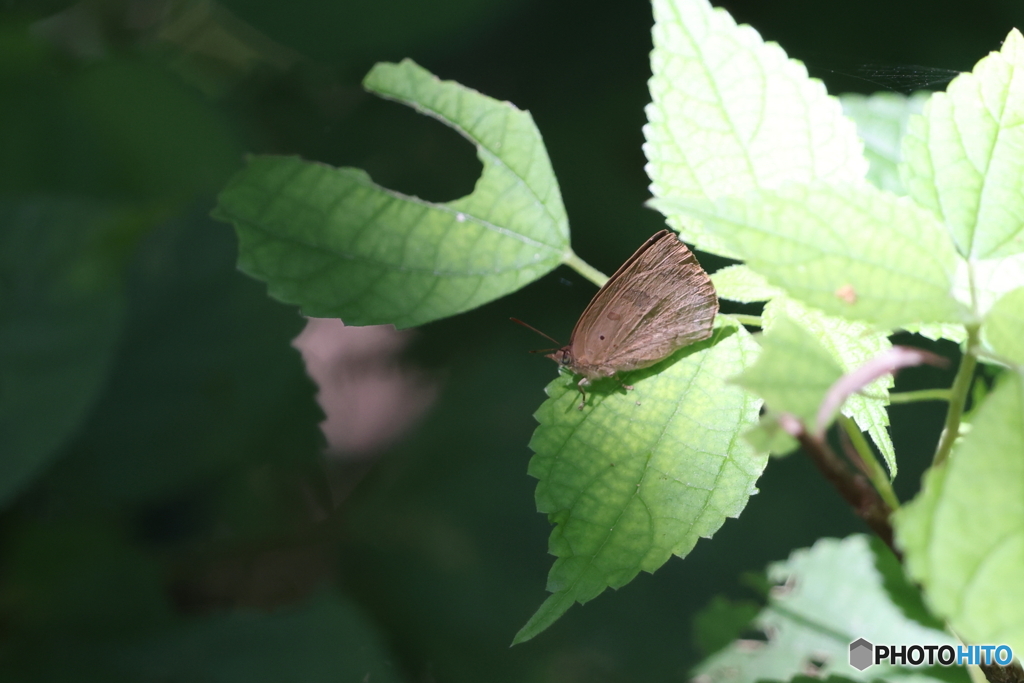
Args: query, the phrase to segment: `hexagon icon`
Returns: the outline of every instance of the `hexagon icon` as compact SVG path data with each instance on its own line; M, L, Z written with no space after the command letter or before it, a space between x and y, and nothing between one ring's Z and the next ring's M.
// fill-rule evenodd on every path
M863 638L860 638L850 643L849 660L850 665L860 671L863 671L873 664L873 644Z

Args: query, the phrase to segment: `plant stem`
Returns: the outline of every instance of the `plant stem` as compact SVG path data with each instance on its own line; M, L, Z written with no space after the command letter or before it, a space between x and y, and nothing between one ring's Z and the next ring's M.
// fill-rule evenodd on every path
M742 325L747 325L757 327L762 327L762 320L760 316L756 316L741 314L727 314L732 318Z
M889 393L889 401L893 404L907 403L932 400L945 401L949 401L953 392L949 389L927 389L923 390L893 393Z
M866 478L862 474L852 472L822 439L810 434L797 419L790 416L783 416L786 420L783 429L797 440L806 454L825 477L848 503L854 511L894 553L902 561L902 554L893 542L893 530L889 520L892 510Z
M580 275L589 280L599 287L603 287L609 278L601 272L588 264L576 255L574 252L570 251L568 256L563 261L566 265L577 271Z
M893 510L899 509L899 501L891 485L890 479L886 472L865 439L860 429L852 419L840 413L839 421L865 466L867 476L886 504Z
M972 382L977 362L977 351L979 339L979 325L967 326L968 337L962 359L950 393L948 409L944 427L933 461L933 465L941 465L948 457L954 443L959 434L963 411Z

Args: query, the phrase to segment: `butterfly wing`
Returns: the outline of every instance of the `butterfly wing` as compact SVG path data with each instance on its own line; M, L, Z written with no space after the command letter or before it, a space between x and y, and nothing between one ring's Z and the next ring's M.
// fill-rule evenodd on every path
M562 351L568 350L573 371L590 376L595 376L589 370L593 363L593 359L602 357L606 349L611 345L614 332L612 323L619 319L619 314L613 310L608 318L608 306L613 297L608 296L621 289L621 282L624 275L633 272L633 266L649 249L668 235L669 230L661 230L650 238L617 269L591 300L574 327L568 344ZM601 330L594 330L597 325L601 325Z
M709 337L719 305L712 283L689 249L669 231L663 230L652 237L616 272L595 296L576 325L570 343L577 371L589 377L601 377L652 365L682 347Z

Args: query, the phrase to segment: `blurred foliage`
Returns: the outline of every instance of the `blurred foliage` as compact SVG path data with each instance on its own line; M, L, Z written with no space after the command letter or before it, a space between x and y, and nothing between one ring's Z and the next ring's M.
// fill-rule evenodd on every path
M885 661L862 672L851 668L846 658L851 642L859 636L878 644L899 642L954 646L959 641L942 630L942 623L934 620L926 626L912 618L893 601L915 590L902 572L895 557L882 543L872 543L865 535L856 534L841 540L822 538L811 547L794 551L787 560L769 565L766 578L774 584L761 611L747 627L754 637L731 643L701 663L697 670L702 679L716 683L752 683L763 680L792 680L801 673L812 672L817 679L839 673L860 681L953 681L965 683L971 679L964 668L894 666ZM748 607L749 603L728 604L717 600L702 613L699 634L706 639L718 636L710 631L708 622L714 611L727 623Z
M526 466L533 413L555 368L524 352L535 342L506 322L514 314L563 339L594 290L561 271L467 315L423 327L407 360L430 369L443 388L436 406L404 440L372 461L324 460L313 388L290 341L303 327L295 310L267 299L264 287L235 272L236 243L229 228L206 217L221 186L246 152L284 153L367 170L377 183L441 202L469 193L481 169L469 145L435 122L363 94L358 83L374 62L411 57L439 74L531 111L545 139L583 258L608 272L663 222L641 206L648 195L641 146L652 17L647 3L415 2L58 2L6 2L0 20L0 471L0 678L13 681L229 681L412 680L579 681L684 680L697 657L689 622L712 594L731 592L735 577L825 535L845 535L857 524L802 458L773 461L746 511L690 556L568 615L535 642L509 650L508 643L542 597L548 523L536 513ZM723 4L827 79L833 92L875 88L842 72L869 61L966 69L1024 19L1024 9L1005 0L975 2L967 22L952 1L837 5L737 0ZM900 495L912 494L938 434L939 404L895 406L893 440L903 456ZM901 374L896 389L949 384L949 373L925 367Z

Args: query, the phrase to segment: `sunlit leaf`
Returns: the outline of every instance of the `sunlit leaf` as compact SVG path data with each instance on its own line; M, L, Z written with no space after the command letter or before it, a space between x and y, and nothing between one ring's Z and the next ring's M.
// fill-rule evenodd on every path
M765 330L769 332L780 315L800 324L803 329L812 333L833 358L844 373L848 373L893 347L886 334L863 323L850 321L826 315L783 296L774 299L766 305L762 318ZM873 382L848 398L841 409L842 413L852 418L862 430L866 431L879 449L894 479L897 472L896 454L888 430L889 420L886 408L888 404L888 392L894 383L892 375L887 375Z
M927 627L907 616L893 600L893 583L901 583L901 593L915 590L898 576L881 573L876 554L889 552L885 548L872 547L865 536L856 535L843 540L823 539L810 548L794 552L788 560L769 566L769 579L780 586L770 594L769 604L753 622L753 626L765 633L767 640L738 642L712 656L697 667L695 674L710 683L753 683L764 680L785 681L808 670L814 670L818 679L836 673L855 681L920 681L950 680L945 676L934 678L918 667L903 669L886 664L875 665L861 672L848 664L849 644L860 637L874 643L897 643L956 646L957 642L942 631Z
M759 337L763 351L754 364L735 378L735 382L762 397L772 411L789 413L800 419L809 431L813 430L818 409L827 390L844 373L830 354L813 335L791 320L780 318L774 322L772 329Z
M998 301L989 312L985 319L982 330L986 343L997 354L1020 366L1024 366L1024 318L1024 287L1011 292Z
M740 435L756 423L759 400L726 381L752 363L758 348L741 326L720 326L710 340L690 346L651 368L622 375L622 380L635 388L626 392L611 378L593 388L584 411L576 410L580 400L573 377L563 375L547 387L549 398L535 414L539 424L530 445L535 452L528 471L538 479L537 505L556 525L548 546L557 559L549 574L548 589L553 593L516 637L516 642L527 640L546 628L575 602L585 603L609 587L620 588L642 571L653 572L673 555L686 556L700 537L710 537L726 520L741 513L768 458L752 450Z
M921 91L908 95L892 92L879 92L868 95L848 93L839 96L844 114L856 122L858 136L864 141L865 153L870 165L867 175L868 180L881 189L900 195L907 194L899 176L900 146L911 114L919 114L932 93Z
M956 443L948 461L926 473L921 493L897 512L895 522L898 543L903 547L909 573L924 586L926 600L936 614L949 620L951 627L966 641L976 643L1007 644L1017 652L1024 652L1024 588L1020 580L1024 557L1024 376L1010 371L975 412L970 431Z
M902 176L909 193L922 205L934 210L946 223L961 253L971 258L990 258L1024 252L1024 81L1018 75L1024 67L1024 36L1014 28L1007 37L1000 51L991 53L976 64L973 72L961 74L950 83L945 93L936 93L925 106L923 116L912 118L908 134L904 139Z
M959 259L947 232L932 213L908 201L864 183L855 185L789 185L777 191L762 191L713 203L686 203L676 200L653 200L659 207L670 204L703 220L706 228L724 240L749 267L765 276L770 284L784 288L790 296L827 313L852 320L866 320L886 330L917 322L963 322L971 317L966 306L954 299L954 279Z
M997 301L1009 292L1024 286L1024 253L1011 256L989 259L973 259L959 263L956 279L956 290L958 298L965 301L974 298L977 314L984 316Z
M644 127L651 191L656 198L676 198L689 201L712 200L757 189L777 188L786 183L816 181L851 182L863 179L868 167L852 121L843 116L838 101L828 96L822 82L808 78L804 64L790 59L776 43L765 43L755 29L738 25L724 9L714 8L705 0L655 0L651 89L652 102L646 110L649 123ZM666 204L656 205L684 240L705 251L733 258L740 253L720 236L703 230L699 222Z
M377 64L363 83L373 93L409 105L453 128L475 144L484 168L472 194L448 203L430 202L376 185L363 170L331 167L290 157L255 157L222 191L214 216L234 224L240 241L239 268L268 284L269 293L283 301L300 305L304 314L316 317L339 317L354 325L389 323L405 328L467 311L518 289L552 270L570 255L568 224L559 189L539 132L528 113L453 82L442 81L407 59L399 64Z
M782 294L782 290L771 286L763 276L755 272L745 265L739 264L723 268L715 272L711 277L717 294L719 298L748 303L767 301Z
M744 438L752 445L755 450L768 452L776 457L788 454L799 448L799 442L783 428L779 421L779 415L774 411L768 409L761 416L757 425L744 434Z
M946 339L958 343L965 341L967 337L966 329L961 325L946 323L916 323L903 325L903 329L909 332L913 332L932 340Z

